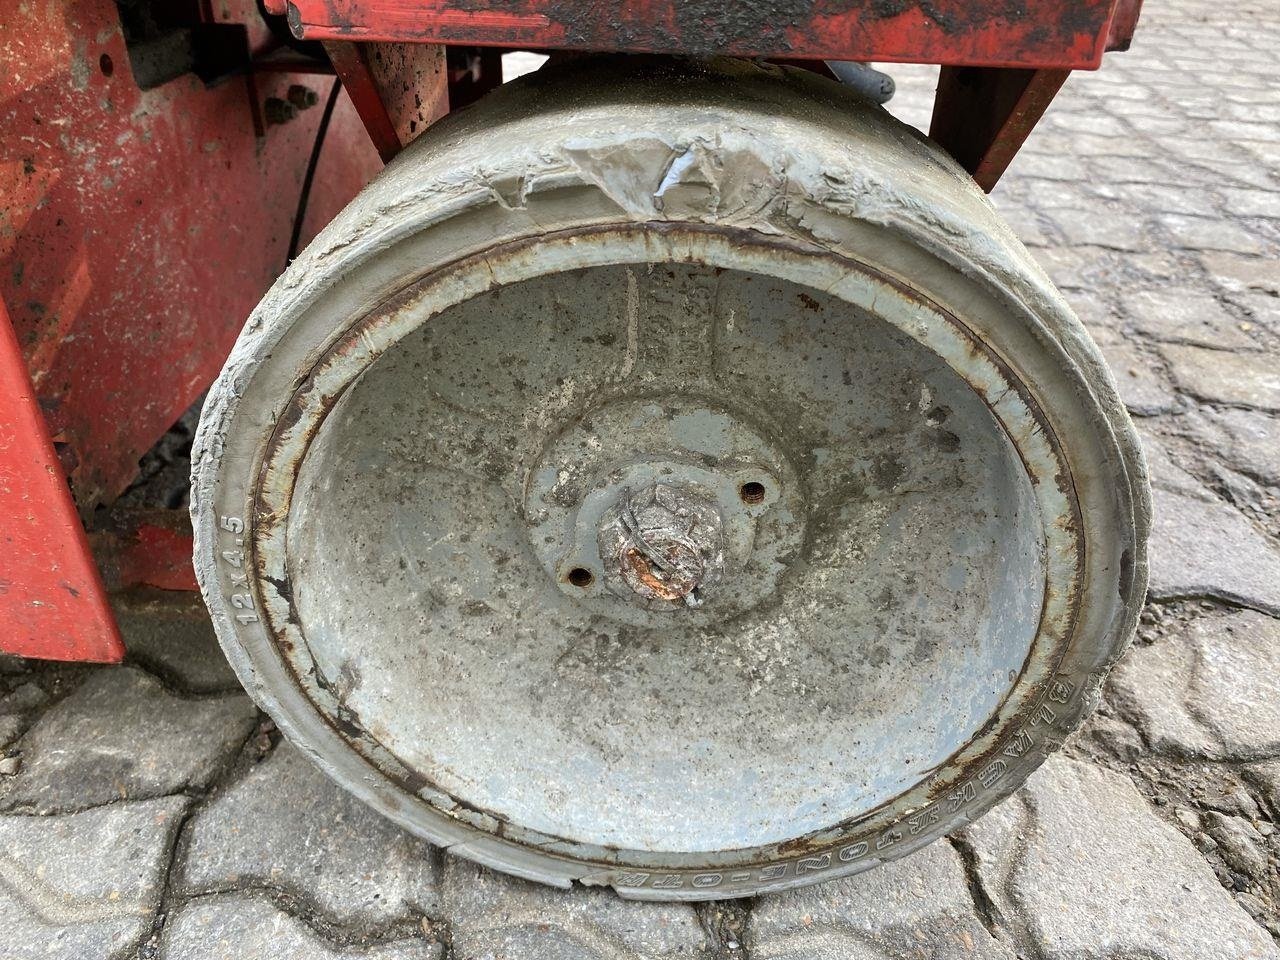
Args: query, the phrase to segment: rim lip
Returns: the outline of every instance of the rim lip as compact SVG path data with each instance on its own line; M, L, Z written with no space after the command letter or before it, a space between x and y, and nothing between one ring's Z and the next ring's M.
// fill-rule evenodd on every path
M962 322L914 288L853 257L748 230L686 223L625 222L572 229L510 241L459 259L413 281L352 322L329 345L297 383L261 454L251 483L250 580L272 639L267 642L311 709L271 691L274 708L286 715L293 733L314 756L317 720L340 738L354 754L410 796L388 800L386 789L371 789L382 805L398 809L417 802L451 827L442 837L455 843L458 830L540 857L560 857L600 864L606 870L622 867L694 870L691 859L708 868L766 864L807 854L831 856L836 847L845 872L883 859L867 852L877 828L944 802L951 787L974 777L983 759L992 757L1043 704L1075 632L1084 567L1082 521L1066 458L1031 393L1007 365ZM859 284L908 299L918 315L909 327L872 311L936 353L938 335L970 350L969 367L958 367L943 353L941 358L986 401L1033 481L1047 547L1045 598L1040 624L1021 670L986 723L928 777L858 816L782 843L731 850L666 853L608 848L519 829L434 790L335 710L325 712L312 697L318 689L296 657L307 648L287 589L267 589L265 583L288 583L287 517L289 498L309 446L344 389L403 336L442 311L498 282L511 283L528 276L600 265L684 260L755 272L820 289L856 304ZM595 250L597 256L545 269L545 254L556 245L576 246L578 255ZM493 277L474 289L458 279L482 261ZM1023 443L1011 432L1010 418L1021 410ZM631 257L617 256L619 239L630 245ZM1057 511L1045 509L1049 492L1060 500ZM1038 440L1040 448L1029 463L1027 448ZM613 241L594 248L588 241L603 238ZM756 258L755 269L742 261L747 253ZM835 283L814 282L835 274ZM435 294L429 312L420 309Z

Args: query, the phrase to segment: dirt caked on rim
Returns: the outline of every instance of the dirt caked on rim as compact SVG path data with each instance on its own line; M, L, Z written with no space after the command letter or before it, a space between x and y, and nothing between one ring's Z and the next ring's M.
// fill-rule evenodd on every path
M906 853L970 820L1017 787L1090 709L1105 671L1127 644L1145 586L1146 478L1133 435L1095 346L968 177L938 150L878 110L819 78L734 64L609 79L569 71L516 84L416 140L294 263L251 318L204 410L194 471L197 569L222 642L241 678L285 732L335 779L407 828L478 862L548 883L609 884L628 897L691 899L752 894L854 872Z

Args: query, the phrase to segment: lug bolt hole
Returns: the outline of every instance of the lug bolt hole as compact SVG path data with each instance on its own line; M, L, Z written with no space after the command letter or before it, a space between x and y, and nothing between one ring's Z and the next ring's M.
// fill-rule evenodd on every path
M568 573L566 579L572 585L579 588L585 588L591 585L594 581L594 574L589 570L583 567L574 567Z
M762 483L755 481L750 481L742 484L739 489L740 498L746 505L759 505L764 501L766 494L766 488Z

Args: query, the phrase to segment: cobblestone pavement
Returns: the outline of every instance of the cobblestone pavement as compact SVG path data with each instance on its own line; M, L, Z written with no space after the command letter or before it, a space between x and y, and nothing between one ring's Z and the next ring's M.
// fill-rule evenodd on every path
M972 827L905 860L855 878L752 901L697 906L632 904L596 890L564 894L500 876L442 855L349 800L289 747L237 689L194 597L132 596L119 605L131 655L121 669L4 663L0 693L0 956L7 958L226 958L450 958L920 958L1237 960L1280 956L1280 513L1280 70L1280 8L1271 0L1233 7L1201 0L1150 0L1134 52L1110 57L1103 73L1075 77L994 198L1080 312L1110 361L1148 449L1157 493L1151 595L1137 642L1110 680L1102 706L1082 733L1016 796ZM913 121L927 116L932 70L897 70L901 93L893 108Z

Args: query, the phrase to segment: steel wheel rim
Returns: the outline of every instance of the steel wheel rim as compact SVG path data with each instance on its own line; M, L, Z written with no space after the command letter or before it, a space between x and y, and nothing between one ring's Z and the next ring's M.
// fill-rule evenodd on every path
M947 319L939 308L918 297L914 309L927 309L933 324L906 331L916 338L936 339L931 346L959 356L970 350L971 375L984 378L997 415L1019 416L1009 409L1021 401L1024 446L1040 438L1042 450L1022 450L1042 482L1036 484L1038 496L1058 496L1059 502L1045 529L1052 540L1052 587L1045 596L1046 619L1055 625L1032 648L1017 683L1002 700L998 713L1029 717L1052 691L1052 672L1071 635L1081 547L1076 533L1079 524L1069 477L1050 435L1024 387L1004 381L1009 369L984 346L974 351L977 342L954 317ZM860 293L853 288L873 277L880 293L904 289L902 285L848 259L753 235L723 233L701 227L652 225L605 228L507 245L511 282L519 275L518 264L530 265L555 242L575 246L580 256L587 248L584 236L626 235L635 262L705 256L709 245L721 244L726 261L754 250L774 276L787 272L809 288L833 287L852 299ZM251 538L264 579L288 584L287 553L280 518L287 515L287 498L297 474L277 466L286 461L299 462L309 424L318 424L323 402L309 408L298 404L280 422L271 445L272 454L264 461L258 484L258 512ZM427 798L440 813L514 842L584 860L640 867L690 867L681 851L620 850L532 832L515 831L451 798L436 795L414 775L356 735L347 740L409 791ZM701 865L718 868L778 860L788 849L851 864L874 855L874 840L864 838L889 805L881 804L854 819L778 842L730 850L700 851ZM286 593L269 589L259 592L259 607L268 614L281 646L292 643L295 653L307 644L290 619L297 619ZM346 338L346 356L368 358L399 339L391 324ZM304 390L313 402L325 395L332 404L337 382L328 378L322 363L313 368ZM429 286L456 282L459 265L439 270L401 296L401 302ZM924 793L923 781L893 798L892 806L900 810ZM970 743L971 762L999 744ZM501 258L489 250L482 257L493 265ZM306 677L307 669L294 667L294 677ZM927 785L935 795L942 784L935 780ZM601 263L618 261L613 251ZM1008 723L993 723L993 729L1006 729ZM314 718L296 718L303 726ZM936 340L944 332L950 341Z

